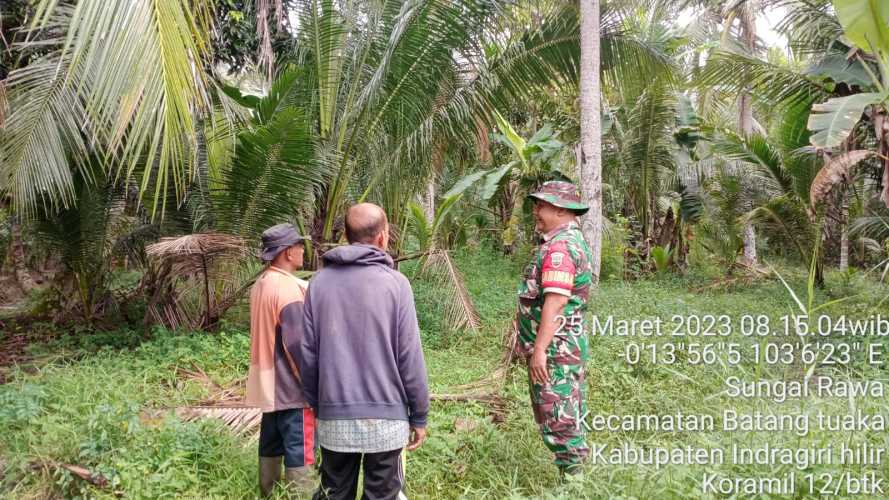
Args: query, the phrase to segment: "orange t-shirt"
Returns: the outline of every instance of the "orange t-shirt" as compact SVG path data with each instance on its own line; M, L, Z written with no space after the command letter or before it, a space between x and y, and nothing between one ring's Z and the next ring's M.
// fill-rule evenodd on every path
M304 397L296 363L287 346L298 345L302 330L302 316L306 282L281 269L271 266L257 279L251 291L250 304L251 358L247 382L247 404L259 408L264 412L269 412L309 406Z

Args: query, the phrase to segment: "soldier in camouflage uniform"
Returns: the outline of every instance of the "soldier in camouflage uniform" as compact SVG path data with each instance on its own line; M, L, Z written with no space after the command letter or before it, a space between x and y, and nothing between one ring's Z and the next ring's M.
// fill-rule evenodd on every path
M519 289L519 308L517 321L519 327L518 354L528 361L530 393L534 416L546 445L555 454L555 463L565 478L577 477L581 462L590 453L585 438L585 424L581 421L586 412L585 364L588 358L588 339L584 326L584 314L592 280L590 250L581 233L575 217L588 211L588 207L582 204L576 187L569 182L552 181L543 184L540 190L530 195L535 201L534 213L537 229L542 236L542 242L525 271Z

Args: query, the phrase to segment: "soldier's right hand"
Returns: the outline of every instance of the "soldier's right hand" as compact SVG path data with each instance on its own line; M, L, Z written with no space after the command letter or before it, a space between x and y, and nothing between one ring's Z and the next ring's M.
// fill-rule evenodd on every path
M535 348L534 352L533 352L529 361L529 370L532 381L539 384L545 384L548 379L548 374L546 364L547 362L545 350Z

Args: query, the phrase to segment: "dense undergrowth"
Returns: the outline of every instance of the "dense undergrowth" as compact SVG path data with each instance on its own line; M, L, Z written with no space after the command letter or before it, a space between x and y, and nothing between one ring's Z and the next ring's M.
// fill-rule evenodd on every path
M221 387L241 379L247 371L249 340L242 316L234 315L215 334L193 334L159 329L148 332L124 329L105 333L69 332L30 348L34 361L12 369L0 392L0 495L11 498L110 497L117 492L131 498L253 498L256 494L256 442L231 434L221 423L211 420L183 423L167 409L202 401L212 395L211 387L182 373L200 371ZM422 449L409 455L407 463L407 493L413 498L577 497L580 492L561 489L549 454L537 434L528 405L524 368L516 367L507 375L502 393L505 399L499 410L477 402L434 402L430 420L430 437ZM760 400L729 400L721 393L726 375L797 378L800 366L770 367L755 364L698 366L641 364L631 367L620 359L626 338L594 337L588 370L589 402L591 413L705 413L717 415L726 407L773 412L778 405ZM460 385L483 379L497 367L502 351L502 336L513 318L515 280L521 263L481 248L462 252L456 257L483 322L479 331L449 332L439 320L436 289L419 278L413 282L433 394L457 392ZM766 314L773 318L797 312L791 296L777 279L710 289L708 276L664 277L634 282L606 281L591 300L591 314L627 319L691 314ZM763 468L670 466L663 469L590 465L581 495L590 498L699 498L701 474L707 471L756 475ZM601 433L591 433L590 442L615 444L625 441L649 445L727 446L731 441L785 443L884 440L882 435L814 433L803 439L791 433ZM815 303L855 293L854 297L828 310L833 315L866 316L889 290L862 277L828 275L833 288L818 292ZM823 400L784 403L783 412L840 411L852 403L863 409L879 410L878 400ZM61 463L81 465L109 479L109 485L100 489L53 465ZM806 278L801 270L781 272L803 296ZM853 368L862 376L881 379L885 374L868 373L861 362ZM406 264L402 270L411 277L417 264Z

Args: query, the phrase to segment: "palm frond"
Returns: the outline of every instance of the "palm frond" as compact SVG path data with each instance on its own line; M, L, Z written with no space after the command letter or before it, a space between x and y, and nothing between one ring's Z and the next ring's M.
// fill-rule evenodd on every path
M262 412L260 408L246 406L235 405L231 406L189 406L177 408L175 412L180 419L186 422L191 422L203 419L216 419L220 420L236 434L244 435L253 433L257 431L262 419Z
M20 50L42 49L51 55L41 64L26 66L10 74L10 90L25 101L34 100L17 118L6 123L13 141L4 148L5 178L16 180L12 188L17 206L33 208L37 192L49 192L51 202L64 204L70 197L70 167L62 160L65 142L74 141L76 154L87 142L105 155L125 177L142 170L141 190L144 194L152 183L154 200L166 196L168 183L181 199L194 164L195 114L208 108L204 62L209 52L207 37L210 15L207 3L155 0L134 3L127 0L79 0L75 7L52 0L41 0L35 4L34 29ZM82 137L75 124L83 125L86 138ZM74 155L74 162L85 160Z
M486 0L463 0L456 2L413 0L409 2L387 1L366 6L367 24L361 21L351 28L347 36L339 38L335 50L341 53L346 46L355 56L343 68L343 80L331 120L337 128L337 134L330 137L330 148L339 155L339 164L335 166L331 185L325 191L323 238L327 239L333 235L333 218L337 215L348 193L364 175L362 166L378 162L371 156L383 141L399 150L398 139L417 129L416 124L427 117L430 109L436 109L442 93L448 94L453 86L453 57L470 43L470 34L481 30L487 17L483 12L493 3ZM319 46L316 38L327 35L324 29L308 32L307 45ZM383 179L383 173L379 171L369 176L372 185L364 187L364 191L376 188L375 184ZM429 163L415 161L404 164L413 168ZM398 151L385 155L399 159L404 157ZM359 17L344 12L346 18ZM427 178L428 170L419 176Z
M492 56L480 58L462 70L468 81L449 97L445 104L426 116L415 128L411 129L404 141L405 147L412 152L423 151L422 145L437 137L452 141L464 141L468 137L475 137L480 123L489 129L495 125L493 109L511 109L515 102L534 97L534 91L548 92L551 86L568 86L576 84L579 73L579 23L576 5L560 4L544 14L539 24L506 40L493 40ZM638 82L657 78L669 80L674 70L672 61L660 48L624 29L621 19L625 12L612 5L603 7L601 36L603 82L607 89L638 88Z
M705 248L719 257L725 265L732 265L736 260L737 255L743 244L741 236L742 228L739 218L743 211L745 200L744 184L742 178L722 168L717 170L714 174L705 180L706 203L707 219L696 227L703 238Z
M316 158L311 126L298 108L288 107L276 113L269 123L240 133L231 169L223 173L219 188L212 192L220 230L248 238L255 238L267 227L295 217L299 210L313 202L315 192L326 182L328 170L323 159Z
M411 219L410 220L411 226L414 230L414 234L418 241L421 251L426 251L430 249L433 241L433 233L431 223L428 219L422 207L412 201L409 205Z
M85 158L88 149L86 139L92 130L84 108L83 99L57 74L58 68L66 68L71 58L63 58L56 53L47 56L19 70L13 71L6 83L11 112L6 118L0 150L0 192L11 196L17 211L23 214L34 214L40 201L53 207L70 208L75 196L73 170L69 160L73 158Z
M246 289L256 276L248 277L241 269L249 266L245 258L250 253L244 240L237 236L215 233L201 233L163 239L145 248L151 265L145 278L149 299L146 318L175 329L184 326L197 329L214 326L219 318Z
M777 125L771 135L777 147L786 152L793 152L809 145L809 138L811 134L808 128L808 120L814 100L803 100L793 105L782 108L782 114Z
M767 138L758 134L754 134L746 138L729 131L725 131L716 137L713 146L714 152L727 160L741 162L750 166L760 175L760 179L764 180L766 190L773 193L790 193L794 191L793 180L785 170L782 161L782 153L771 144Z
M804 204L794 196L780 196L771 199L747 213L744 220L765 229L771 234L777 237L781 236L794 246L790 247L796 250L800 259L805 262L810 256L808 249L812 249L815 240L814 227L810 221Z
M632 177L630 190L628 194L633 201L638 215L643 225L643 232L647 235L656 209L655 200L664 189L675 170L675 159L673 153L673 127L675 122L676 102L672 92L662 84L655 84L640 96L636 104L628 112L626 119L628 126L625 135L621 155L623 163Z
M889 240L889 216L885 213L881 213L872 215L862 216L853 220L850 226L850 236L857 236L866 237L879 242L884 242Z
M219 233L199 233L176 237L167 237L146 247L146 252L149 257L156 258L163 261L172 261L175 274L182 276L188 276L200 273L204 263L214 261L218 259L236 259L248 255L246 242L240 237Z
M443 317L445 323L454 329L468 328L476 331L480 326L480 320L471 297L465 284L465 280L457 268L447 251L435 251L427 256L422 265L422 271L425 275L434 277L442 288L442 299L444 308Z
M778 66L749 56L725 52L717 52L712 55L696 80L696 85L701 88L714 88L736 97L743 92L750 92L757 100L771 106L787 107L808 100L817 100L825 97L829 94L820 84L790 69Z
M785 16L776 27L777 31L786 35L790 41L790 48L801 55L821 53L837 43L843 35L842 28L833 12L830 0L782 0L777 3L778 8L784 8Z
M74 180L75 197L73 206L56 210L48 209L39 211L34 218L38 234L56 250L61 254L66 265L76 272L85 272L99 279L107 267L117 239L127 233L126 229L135 225L133 219L123 215L125 192L120 185L116 184L113 178L102 175L98 168L93 167L94 174L90 180L78 174ZM93 181L99 182L97 186L92 185Z
M257 0L256 19L256 23L257 33L260 39L259 46L258 65L266 67L269 75L273 74L275 60L271 40L270 16L269 12L270 8L270 3L274 1L274 13L275 19L278 29L282 28L285 14L284 9L283 0Z
M302 9L302 19L308 39L306 44L311 52L314 65L314 76L317 80L315 88L317 89L317 106L320 123L320 133L323 138L329 134L333 126L337 104L337 94L339 93L343 75L343 66L346 55L343 50L347 32L343 16L335 6L333 0L304 0L300 2Z

